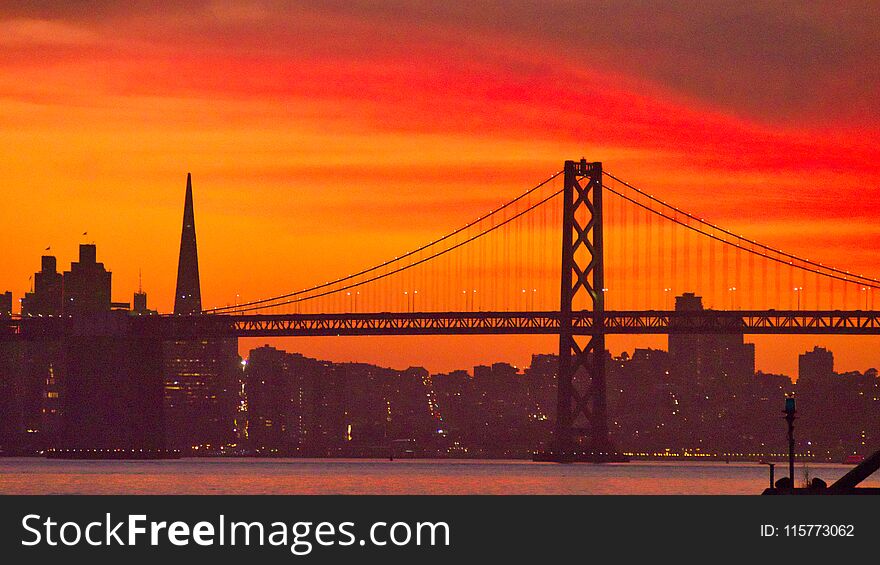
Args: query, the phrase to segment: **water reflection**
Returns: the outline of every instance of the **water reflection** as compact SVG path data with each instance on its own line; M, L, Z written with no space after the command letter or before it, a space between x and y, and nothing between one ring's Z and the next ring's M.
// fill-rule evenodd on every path
M169 461L71 461L22 458L0 459L0 494L413 494L759 494L769 481L767 467L756 463L695 463L639 462L599 465L582 464L566 465L535 463L524 461L330 460L276 459L185 459ZM852 468L844 465L814 464L807 467L810 476L818 476L830 483ZM880 477L871 477L862 486L880 486ZM796 481L801 481L803 468L798 466Z

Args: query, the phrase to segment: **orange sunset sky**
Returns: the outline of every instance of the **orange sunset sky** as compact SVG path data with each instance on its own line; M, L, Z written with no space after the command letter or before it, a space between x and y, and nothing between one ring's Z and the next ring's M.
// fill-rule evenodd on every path
M0 165L4 199L0 212L0 289L23 295L47 245L65 269L82 241L95 241L100 259L113 271L114 300L129 301L141 270L151 306L167 313L172 306L186 172L193 174L203 302L206 307L277 294L330 279L399 254L472 219L560 169L563 159L602 160L609 171L701 216L776 247L865 274L880 277L880 7L873 3L814 2L805 7L746 1L735 3L545 2L490 6L454 0L447 2L124 2L30 3L0 7ZM417 364L441 371L495 361L527 362L531 352L553 352L553 338L326 338L273 340L279 347L333 360L359 360L400 367ZM877 339L758 338L758 368L796 375L796 354L816 343L832 347L841 370L880 365ZM613 353L637 344L665 346L665 339L610 340Z

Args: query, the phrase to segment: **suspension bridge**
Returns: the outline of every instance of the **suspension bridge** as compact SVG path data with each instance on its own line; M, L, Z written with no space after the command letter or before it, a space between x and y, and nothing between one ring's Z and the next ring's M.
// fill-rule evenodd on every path
M880 315L873 307L873 292L880 287L879 280L792 254L724 228L670 204L603 169L601 162L565 161L563 169L486 214L418 248L330 281L278 294L205 309L197 316L149 316L136 320L140 332L163 339L219 337L401 335L545 334L559 336L558 406L553 450L548 460L613 460L616 454L608 439L605 381L605 337L614 334L805 334L880 335ZM16 318L6 321L6 336L26 337L63 335L78 322L72 318L55 320ZM702 297L706 310L674 309L674 296L686 291Z

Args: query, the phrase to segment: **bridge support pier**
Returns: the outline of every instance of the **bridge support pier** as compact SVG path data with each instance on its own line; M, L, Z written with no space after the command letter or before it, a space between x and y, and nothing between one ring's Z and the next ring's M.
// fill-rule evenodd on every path
M565 161L563 196L563 221L558 384L556 426L552 451L536 456L539 460L562 462L606 462L627 460L611 445L607 425L605 368L606 360L605 335L603 331L586 335L574 326L572 312L587 310L593 312L592 325L599 329L604 328L604 275L602 197L602 165L598 162L590 163L583 161Z

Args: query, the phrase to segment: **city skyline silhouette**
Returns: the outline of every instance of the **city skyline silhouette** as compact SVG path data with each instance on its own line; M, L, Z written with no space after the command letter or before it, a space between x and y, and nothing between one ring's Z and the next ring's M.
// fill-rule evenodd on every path
M541 345L541 338L526 338L526 345L519 345L514 348L515 353L511 358L485 356L476 358L472 356L467 360L461 360L457 359L438 366L422 359L412 356L411 351L419 347L411 345L421 338L394 338L398 343L395 349L398 353L403 353L402 357L407 362L396 362L392 359L381 359L370 358L369 354L358 357L357 354L340 357L331 343L331 352L322 354L326 358L341 361L367 361L390 366L399 365L423 365L428 366L435 370L454 370L459 369L463 366L500 361L513 361L518 365L531 354L552 351L553 346L552 341L544 340L545 345ZM385 290L399 296L385 302L372 304L366 303L366 297L360 298L360 290L354 290L343 293L331 289L330 294L337 296L336 302L329 305L324 303L325 311L330 312L336 311L343 312L363 312L372 310L397 311L438 310L437 305L430 304L431 292L431 282L422 277L419 281L412 280L407 283L409 290L401 290L402 286L396 290ZM459 285L467 287L463 301L456 299L449 303L451 307L441 308L447 310L481 311L490 310L555 310L556 297L552 295L552 288L559 283L554 282L555 275L551 266L550 273L546 280L541 280L540 284L541 288L540 303L534 302L538 297L537 288L531 289L532 284L538 284L530 280L522 284L530 288L521 290L524 294L520 298L518 285L512 289L514 296L512 300L498 301L492 302L482 294L477 298L477 289L470 290L471 283L464 281ZM850 337L827 336L818 339L814 338L785 338L796 343L787 347L790 359L781 361L777 359L770 363L763 361L759 368L773 372L781 372L791 375L795 373L791 369L797 354L817 344L824 345L843 352L844 357L860 357L852 353L860 351L859 347L850 347L845 340L852 344L852 340L861 341L873 339L869 337ZM179 273L178 284L187 277L192 278L188 273L183 279L181 273L195 270L195 292L199 293L200 287L198 273L198 260L195 256L195 234L187 235L187 226L193 224L193 196L191 175L187 173L186 182L186 202L184 213L184 236L181 240L181 254L178 260L179 267L184 270ZM856 310L873 310L873 288L867 288L859 284L858 280L854 279L851 283L843 285L844 308ZM783 292L771 300L771 308L795 310L801 308L802 295L806 294L804 287L795 287L790 290L791 281L797 280L790 275L787 282L779 281L775 283L776 292ZM690 287L686 281L693 281L693 277L678 275L681 282L676 287L648 288L644 289L647 304L656 304L655 309L670 309L670 299L674 294L689 292ZM739 300L735 287L727 288L720 278L713 283L715 287L720 287L721 294L710 295L706 297L707 303L706 308L723 309L748 309L735 302ZM611 336L615 342L610 349L619 353L641 346L662 347L662 344L650 336L644 336L634 341L630 337ZM553 234L558 228L551 223L559 221L558 213L553 210L547 211L546 209L556 205L552 202L548 202L545 206L543 224L549 221L552 225L543 225L539 228L543 239L539 240L533 233L528 236L536 241L529 244L533 249L536 244L547 246L548 242L546 233ZM612 232L619 231L622 239L626 239L628 234L626 230L631 229L637 232L640 228L617 227L613 224L626 216L626 212L617 212L616 218L611 214L607 214L612 222ZM813 298L814 302L811 304L803 297L804 309L818 309L831 310L834 305L832 300L820 305L820 298ZM224 309L230 308L236 304L247 303L248 298L237 295L234 302L228 302L222 306L205 307L208 312L212 312L214 308L222 308L216 313L224 313ZM844 365L847 370L863 370L875 364L874 360L869 357L863 357L862 366L849 364ZM270 337L268 341L287 349L297 349L299 344L295 342L283 341L279 342ZM759 359L762 352L766 360L766 351L761 351L762 347L767 345L767 339L760 336L752 336L752 340L758 343ZM623 253L627 253L627 246L630 253L639 254L637 241L628 244L624 241L621 246ZM656 229L656 237L665 235L669 232L662 232L660 228L653 228L648 224L648 230L649 246L652 229ZM257 341L243 340L242 353L246 353L247 348L256 345ZM151 306L155 306L155 302L163 302L163 296L153 292ZM477 284L481 285L480 292L491 288L484 279ZM249 309L259 313L262 307L261 300L257 300L257 305ZM729 267L733 260L725 256L721 267ZM658 276L666 272L667 266L658 266L656 272ZM190 260L184 261L184 250L194 257L195 261ZM301 309L288 306L284 311L291 312L306 311ZM421 302L418 302L418 290L414 287L422 285L422 293ZM778 346L779 338L773 337L769 347ZM840 289L828 286L828 292L840 294ZM141 269L139 268L138 290L142 290ZM773 296L773 289L764 289L765 297ZM737 278L739 273L741 259L736 257ZM814 282L815 287L820 293L824 288L818 282ZM752 286L766 281L766 280L756 280L753 275ZM512 245L523 245L523 239L516 239ZM447 294L452 293L454 297L458 291L446 288ZM666 260L675 255L661 255L661 261ZM20 296L14 300L15 304L14 310L18 308ZM640 267L651 275L651 267ZM633 262L624 255L622 263ZM621 260L621 249L614 258ZM278 307L273 310L262 310L266 312L279 312ZM739 294L745 294L745 289L740 287ZM321 356L321 348L313 354ZM763 275L766 279L767 270L765 266ZM345 340L344 336L331 341ZM639 266L633 267L630 263L630 272ZM754 265L749 264L749 268L757 270ZM28 280L33 284L33 274ZM846 293L849 286L849 292L848 303ZM193 313L197 311L189 308L188 312ZM316 312L323 311L319 308L311 311ZM777 274L776 278L782 279L782 275ZM721 255L715 259L717 265ZM750 293L754 294L756 289L752 288ZM497 290L498 286L495 282L493 287ZM841 269L840 273L850 273ZM194 267L185 266L194 263ZM694 288L699 286L691 282ZM363 288L358 285L351 288ZM675 266L672 270L675 277ZM51 260L56 261L53 254ZM816 266L822 263L812 263ZM701 281L706 277L700 276ZM373 339L384 340L380 337ZM125 297L114 296L119 299ZM634 203L623 202L629 205ZM825 308L816 308L823 305ZM308 349L302 351L309 353ZM714 297L715 303L711 303ZM510 274L510 267L507 267ZM425 260L420 257L420 261Z
M681 456L772 457L772 436L738 428L736 423L761 421L760 414L744 415L798 391L806 398L835 397L842 412L868 413L879 395L876 369L842 375L834 371L833 354L818 346L800 356L797 387L785 376L756 372L756 346L743 340L746 334L875 336L880 334L880 314L872 310L870 290L880 286L877 280L777 250L692 215L605 171L601 162L565 160L563 170L475 220L396 258L302 290L202 309L192 177L187 173L174 313L166 316L150 309L140 284L131 304L112 300L112 275L98 259L96 244L80 244L80 260L58 274L56 257L44 255L31 292L22 297L20 315L13 315L11 293L5 293L4 402L14 408L4 423L6 450L40 450L65 457L106 457L248 450L257 454L368 455L383 443L393 459L397 442L407 442L406 452L431 456L450 437L446 422L459 398L484 399L464 410L499 416L518 406L510 421L482 425L519 431L506 441L496 432L482 448L466 431L484 429L471 415L452 427L461 435L445 451L507 457L535 453L539 461L626 461L632 454L657 455L662 444L630 442L625 407L640 403L645 387L666 387L682 429L656 414L667 441ZM430 335L559 335L559 356L534 356L519 380L517 367L500 362L434 376L416 366L380 385L388 411L385 425L353 416L378 404L368 402L375 368L367 365L366 382L349 379L348 366L307 359L310 366L332 368L314 375L287 374L287 360L257 377L250 356L275 348L253 349L239 367L239 337ZM710 298L730 300L728 309L707 308L703 297L686 291L671 305L672 285L657 293L651 279L691 281L688 259L695 251L698 267L706 250L710 292L720 276L738 285ZM806 443L805 456L824 460L858 455L872 441L868 420L831 427L839 431L862 429L856 438L830 437ZM548 260L561 265L559 310L541 309L546 273L533 265L546 251L546 232L560 229L562 250ZM642 348L613 358L606 352L606 336L668 334L668 353ZM641 265L638 242L627 238L644 221L603 203L612 196L646 214L647 258L651 257L654 219L667 222L656 229L658 264ZM810 280L828 292L809 294L797 286L797 308L758 308L755 304L775 304L794 281ZM643 310L619 309L628 300L652 304L659 298L664 306ZM454 373L455 392L441 403L438 392ZM684 229L684 275L679 274L678 228ZM854 310L836 308L853 290L857 288ZM501 249L483 244L498 235L514 246ZM720 423L737 410L746 411L718 430L706 421ZM652 380L636 360L660 371ZM428 398L428 413L416 408L420 396ZM273 440L259 439L263 428L276 432ZM636 378L635 397L621 402ZM287 396L294 413L275 404ZM485 274L497 275L501 264L505 276L500 283ZM618 283L638 283L628 295ZM823 420L831 416L816 406L813 411ZM359 388L354 405L343 400ZM638 257L629 271L627 251ZM638 441L652 436L635 429ZM701 237L688 246L690 232ZM491 286L496 294L476 294ZM755 259L764 264L756 277ZM646 274L632 282L630 272ZM510 288L513 275L523 282ZM271 399L261 408L260 395Z

